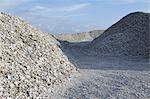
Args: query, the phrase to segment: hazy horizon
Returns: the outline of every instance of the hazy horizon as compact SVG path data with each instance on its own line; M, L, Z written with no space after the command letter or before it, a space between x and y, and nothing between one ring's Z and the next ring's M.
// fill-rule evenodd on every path
M149 6L150 2L147 0L75 0L77 1L69 0L19 0L0 0L0 11L1 11L13 14L13 15L21 17L37 27L38 27L43 31L48 32L53 34L64 33L69 33L84 32L94 30L102 30L106 29L124 16L132 12L142 11L143 12L150 12L150 8Z

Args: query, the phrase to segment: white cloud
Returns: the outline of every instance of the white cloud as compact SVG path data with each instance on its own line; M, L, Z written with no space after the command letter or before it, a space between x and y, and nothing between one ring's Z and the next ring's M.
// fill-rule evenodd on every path
M113 2L122 3L138 3L136 2L141 3L150 3L150 1L148 0L112 0Z
M69 12L79 10L87 7L91 4L89 3L84 3L82 4L78 4L70 6L60 8L57 10Z
M0 9L5 9L19 5L25 3L32 1L33 0L0 0Z
M32 12L37 13L46 13L44 14L51 12L49 11L53 11L53 9L48 7L40 6L33 6L32 8L28 9L28 12L34 13Z
M122 0L122 1L130 3L143 2L149 2L149 0Z
M33 12L34 11L38 11L38 12L42 11L47 12L71 12L75 11L86 8L87 7L91 4L89 3L84 3L80 4L77 4L68 6L56 7L51 8L51 7L37 6L35 6L29 10Z
M104 2L114 4L128 4L141 3L146 3L150 4L150 0L95 0L99 2Z
M78 12L80 13L76 12L78 13L74 12L77 11L83 10L90 6L90 3L78 3L80 4L76 4L65 6L66 5L62 6L56 6L52 7L42 6L40 5L34 6L24 11L22 11L22 15L20 15L26 19L26 20L30 21L34 24L35 24L42 29L42 30L56 33L63 32L75 32L76 29L79 28L77 29L83 28L82 31L87 29L88 28L81 25L79 27L79 24L73 21L72 22L72 17L77 17L86 15L84 14L86 13L82 13ZM37 19L39 20L34 20ZM67 27L69 28L66 28Z

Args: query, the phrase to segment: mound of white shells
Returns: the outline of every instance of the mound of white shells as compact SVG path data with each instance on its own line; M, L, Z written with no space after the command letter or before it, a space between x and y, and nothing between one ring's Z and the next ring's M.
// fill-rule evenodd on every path
M4 13L0 13L0 97L1 99L6 98L12 99L16 98L18 99L35 98L42 97L40 98L49 97L50 99L50 93L51 93L55 90L56 86L61 86L62 83L68 78L71 73L71 72L75 70L75 67L71 64L58 46L57 44L60 43L52 36L41 32L27 23L18 18Z

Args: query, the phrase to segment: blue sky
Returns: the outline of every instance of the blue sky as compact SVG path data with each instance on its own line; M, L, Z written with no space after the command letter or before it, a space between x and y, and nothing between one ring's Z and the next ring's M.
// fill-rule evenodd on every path
M121 18L129 13L137 11L150 12L150 0L0 0L0 11L4 11L9 13L13 15L19 16L21 17L42 30L53 34L64 33L70 33L88 31L98 29L105 29L107 28L116 22Z

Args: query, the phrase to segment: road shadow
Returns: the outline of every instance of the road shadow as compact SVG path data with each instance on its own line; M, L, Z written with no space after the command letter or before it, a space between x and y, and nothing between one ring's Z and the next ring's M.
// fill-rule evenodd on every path
M150 71L150 60L145 58L137 57L118 57L106 56L102 56L98 55L88 47L87 46L90 42L91 41L81 42L75 42L61 41L59 40L60 44L61 43L60 47L61 49L68 58L70 62L74 64L77 68L82 69L87 69L110 70L127 70L144 71Z

